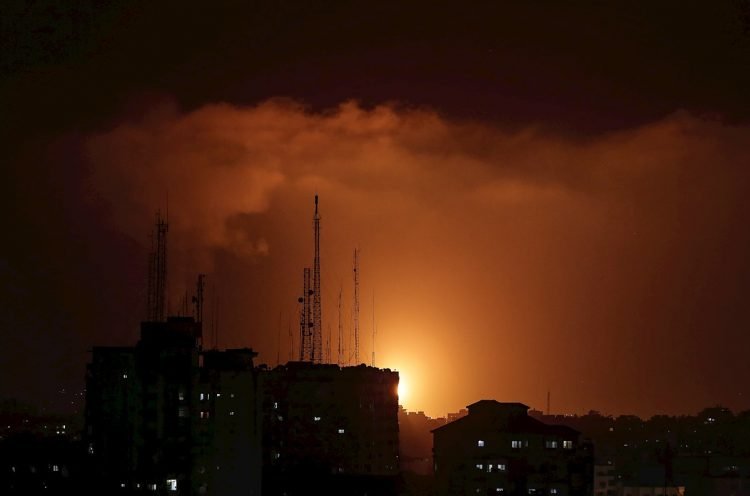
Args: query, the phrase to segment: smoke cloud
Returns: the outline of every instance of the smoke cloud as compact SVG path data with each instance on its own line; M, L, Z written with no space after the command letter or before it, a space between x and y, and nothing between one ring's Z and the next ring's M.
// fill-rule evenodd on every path
M336 354L338 289L350 301L351 250L358 245L363 251L363 322L368 322L362 356L371 357L373 326L378 365L396 367L409 376L414 406L438 415L485 396L541 404L549 386L559 393L559 409L627 411L637 400L645 412L704 406L718 393L727 404L744 401L731 386L732 378L750 373L730 343L750 322L736 296L749 290L747 204L750 128L680 112L648 125L587 138L571 138L533 127L512 131L477 122L451 120L430 109L382 105L368 109L349 101L325 112L313 112L296 102L276 99L247 108L215 103L186 113L169 104L84 140L92 190L109 205L113 226L144 244L154 210L168 206L178 273L210 272L222 287L224 344L256 347L267 362L288 359L302 268L312 262L312 195L320 194L323 223L324 323ZM350 332L351 307L345 302L345 328ZM720 370L701 363L735 363Z

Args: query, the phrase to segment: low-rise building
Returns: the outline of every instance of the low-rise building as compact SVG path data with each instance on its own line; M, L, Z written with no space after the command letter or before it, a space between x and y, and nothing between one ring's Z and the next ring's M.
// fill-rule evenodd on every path
M562 426L545 424L529 416L527 406L520 403L502 403L492 400L482 400L468 406L468 415L434 430L433 452L436 493L440 495L488 494L497 495L553 495L568 496L593 494L593 449L591 444L583 439L578 431Z

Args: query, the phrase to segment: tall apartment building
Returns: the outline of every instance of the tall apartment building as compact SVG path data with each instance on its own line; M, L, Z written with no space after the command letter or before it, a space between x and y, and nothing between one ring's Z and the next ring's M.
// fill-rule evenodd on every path
M260 408L257 378L253 363L256 353L249 349L201 351L201 324L188 317L169 317L166 322L143 322L141 329L141 339L135 347L95 347L87 371L85 437L91 469L103 494L134 494L205 495L260 494L261 455Z
M263 393L263 430L264 494L309 494L324 490L326 494L365 494L392 493L399 471L398 448L398 372L363 365L351 367L305 362L291 362L261 373Z

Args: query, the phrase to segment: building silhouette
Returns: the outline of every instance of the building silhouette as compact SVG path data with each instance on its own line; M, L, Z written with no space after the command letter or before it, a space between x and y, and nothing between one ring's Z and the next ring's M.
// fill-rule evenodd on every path
M260 494L260 408L257 377L253 362L256 353L249 349L202 351L201 346L201 324L190 317L169 317L166 322L143 322L141 328L141 339L135 347L95 347L87 370L84 438L94 481L103 494L136 493L182 495L200 494L245 495Z
M468 406L468 415L433 430L433 449L436 495L478 494L507 495L591 495L593 487L593 450L591 444L583 440L579 432L569 427L545 424L529 416L527 406L520 403L502 403L492 400L482 400Z
M398 385L398 372L361 365L354 367L340 367L336 365L305 362L291 362L260 373L263 392L263 433L264 494L309 494L312 488L325 489L326 494L393 494L399 470Z

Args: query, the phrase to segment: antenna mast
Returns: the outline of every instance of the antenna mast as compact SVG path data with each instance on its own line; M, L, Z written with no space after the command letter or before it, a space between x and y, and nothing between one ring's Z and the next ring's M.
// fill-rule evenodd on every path
M318 212L318 196L316 193L315 198L315 211L313 220L314 226L314 254L313 277L313 295L312 322L313 326L312 333L312 352L311 361L315 363L321 363L322 359L322 322L321 299L321 284L320 261L320 216Z
M342 288L340 288L338 302L338 350L337 363L339 366L343 366L342 359L343 352L342 341L342 336L343 332L342 323Z
M355 349L354 351L355 365L359 365L360 361L359 360L359 250L355 247L354 254L354 345Z
M147 320L153 322L164 321L165 317L165 310L167 279L167 240L168 224L166 220L161 217L161 212L157 210L154 236L152 236L152 250L149 255L148 272L147 305Z
M314 331L313 324L311 298L313 295L313 290L311 286L311 272L310 268L304 268L303 273L303 296L298 299L302 306L300 314L300 361L313 361L313 333Z
M375 316L375 299L374 290L373 293L373 313L372 317L373 321L372 334L372 365L374 368L375 364L375 337L376 333Z

